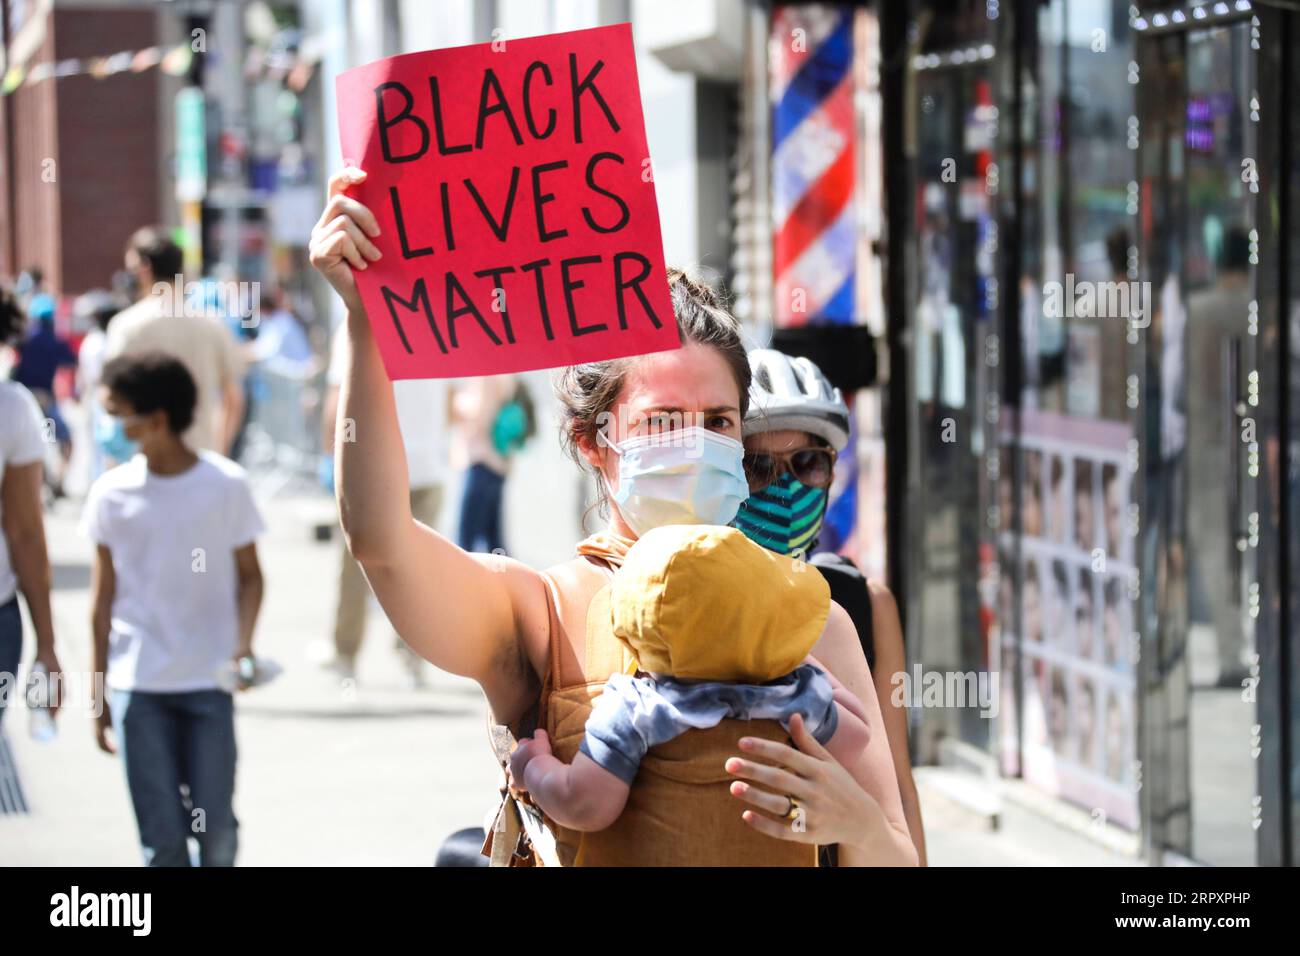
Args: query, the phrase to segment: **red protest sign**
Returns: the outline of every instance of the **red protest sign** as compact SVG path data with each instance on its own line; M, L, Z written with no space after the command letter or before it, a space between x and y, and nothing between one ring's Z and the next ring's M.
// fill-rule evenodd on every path
M336 79L343 158L369 175L349 193L370 208L378 218L383 258L354 273L390 379L490 374L564 365L675 348L680 344L668 291L654 188L649 165L630 25L624 25L397 56L347 71Z

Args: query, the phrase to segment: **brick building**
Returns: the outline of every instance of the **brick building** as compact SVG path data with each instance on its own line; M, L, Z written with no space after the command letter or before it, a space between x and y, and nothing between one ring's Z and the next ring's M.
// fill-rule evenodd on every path
M86 74L58 76L60 63L146 49L162 41L173 17L146 3L108 3L91 0L4 0L5 71L19 67L25 82L0 99L0 273L10 277L29 265L42 267L50 291L65 296L107 285L114 270L120 269L125 241L136 227L169 219L171 178L167 173L171 121L159 104L172 102L163 88L178 82L155 69L127 70L99 78ZM51 63L55 74L31 83L31 70L39 64Z

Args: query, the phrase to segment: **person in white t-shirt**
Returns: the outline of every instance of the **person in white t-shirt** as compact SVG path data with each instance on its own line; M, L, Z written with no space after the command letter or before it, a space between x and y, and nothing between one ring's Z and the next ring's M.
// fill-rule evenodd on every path
M436 527L442 505L444 484L448 476L449 387L443 380L403 380L392 383L408 471L411 514L427 527ZM333 644L333 659L326 664L344 680L355 680L357 659L364 637L370 591L360 568L340 534L340 567ZM327 378L327 390L322 411L322 480L333 492L332 469L339 393L347 368L346 334L342 323L333 336ZM399 637L394 642L415 683L422 683L422 662ZM347 441L351 433L343 422L342 438Z
M53 677L61 670L55 652L50 600L51 574L44 533L41 491L46 450L44 417L34 396L18 382L0 381L0 721L6 706L19 690L16 677L22 651L22 621L17 594L23 592L36 635L37 645L35 662L44 665ZM0 349L18 337L26 322L14 294L0 287ZM57 699L51 700L51 711L57 711Z
M55 652L50 600L51 574L44 535L41 493L43 464L47 446L44 440L43 421L36 400L26 388L16 382L0 381L0 566L0 720L4 714L6 704L18 692L17 673L22 651L22 623L17 592L22 591L32 620L37 642L35 662L44 665L53 677L61 670ZM13 301L4 292L0 312ZM0 328L0 341L9 327ZM0 313L0 325L6 318Z
M182 439L197 406L195 381L179 359L156 350L112 358L103 368L99 395L105 415L96 437L108 457L123 462L94 481L85 503L82 530L97 545L92 581L95 673L106 674L107 700L98 700L97 738L101 749L123 759L146 866L189 865L188 837L197 838L201 865L233 865L238 843L233 801L236 754L232 695L221 688L221 676L233 665L251 666L253 633L264 589L255 540L264 528L243 469L209 450L195 452ZM205 826L190 827L201 810ZM182 800L181 785L189 787L188 805Z

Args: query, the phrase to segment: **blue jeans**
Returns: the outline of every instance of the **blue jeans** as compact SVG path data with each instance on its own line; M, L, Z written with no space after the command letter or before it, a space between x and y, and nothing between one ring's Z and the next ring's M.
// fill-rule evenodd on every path
M505 477L482 463L472 465L465 477L459 524L458 545L466 551L505 552L502 529L502 508Z
M200 866L233 866L237 847L237 821L232 810L236 759L232 695L219 690L166 693L112 690L110 697L111 716L119 753L125 769L146 866L191 866L187 840L193 836L198 844ZM188 801L182 797L181 785L188 786Z
M22 692L17 683L17 675L22 649L22 622L17 595L0 607L0 675L11 675L8 679L10 690L16 701ZM7 695L0 692L0 721L3 720Z

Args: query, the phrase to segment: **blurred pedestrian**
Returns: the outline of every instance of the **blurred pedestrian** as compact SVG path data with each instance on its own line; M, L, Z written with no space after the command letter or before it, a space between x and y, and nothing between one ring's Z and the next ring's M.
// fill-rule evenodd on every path
M810 555L815 549L827 508L837 454L849 443L850 412L840 393L808 358L793 358L773 349L754 349L749 354L752 377L749 408L744 422L745 470L750 494L737 513L734 525L754 542L780 554ZM903 809L920 864L927 863L919 801L909 758L907 702L896 702L894 676L905 671L906 663L901 624L895 600L887 586L867 579L847 556L824 552L810 558L831 587L831 596L851 617L873 679L898 780Z
M27 311L33 325L28 334L17 346L18 359L11 371L11 378L26 387L35 397L45 418L50 422L59 450L58 469L49 481L55 497L62 497L65 472L72 453L71 433L60 411L54 383L59 369L74 367L77 363L77 356L69 345L55 330L56 299L45 293L38 293L31 298Z
M55 652L50 600L51 572L44 535L41 490L45 450L42 416L34 398L21 384L0 380L0 586L0 680L15 685L22 648L22 623L17 594L23 593L36 636L36 663L44 666L52 677L61 670ZM24 318L12 293L0 289L0 345L13 340L21 330ZM0 692L0 719L3 719L7 695Z
M392 383L401 439L405 454L411 513L417 521L429 528L437 527L447 475L447 438L449 422L449 389L445 380L401 380ZM356 662L364 637L371 588L341 535L339 573L333 641L333 657L325 662L343 681L356 679ZM354 424L336 422L341 386L347 371L347 340L344 325L340 325L333 337L327 379L327 390L322 411L322 482L333 492L333 460L336 436L348 441L355 441ZM397 636L395 645L415 685L423 683L423 661Z
M226 456L237 462L243 460L251 422L257 405L266 398L254 365L255 358L252 352L257 336L257 328L261 298L253 302L253 295L259 295L259 283L244 283L207 274L194 284L187 283L187 298L201 304L202 312L222 324L235 344L240 370L239 386L242 397L238 420L234 426ZM234 275L223 268L223 274Z
M228 454L242 420L244 401L242 386L243 367L234 337L219 319L211 317L202 303L189 303L181 273L182 251L158 228L148 227L138 230L129 241L125 256L126 267L134 278L139 300L111 320L107 330L106 359L157 349L180 359L194 380L197 390L197 401L192 424L181 438L190 448Z
M315 358L306 327L282 289L278 288L263 292L261 300L261 313L251 351L252 360L265 364L269 369L300 377L310 371Z
M42 268L36 265L30 265L20 273L14 285L13 293L20 308L26 311L33 297L45 292L44 273Z
M1189 295L1187 307L1186 368L1191 388L1184 382L1187 420L1196 424L1197 440L1186 443L1187 496L1196 518L1187 524L1189 578L1193 584L1192 623L1210 625L1214 631L1218 668L1216 687L1239 689L1250 675L1249 658L1252 643L1244 626L1235 568L1239 559L1234 549L1237 537L1232 489L1234 479L1222 463L1233 461L1240 438L1238 421L1221 414L1237 401L1236 371L1225 364L1252 299L1250 235L1243 226L1229 225L1218 253L1214 283Z
M244 383L245 409L242 423L231 453L231 458L241 459L248 446L250 427L255 422L275 445L286 443L296 450L306 450L303 442L312 443L314 437L307 425L306 410L309 401L315 403L314 389L308 389L308 379L316 374L320 365L302 322L281 290L262 285L256 322L235 325L247 371Z
M464 550L505 554L505 548L502 516L505 484L509 469L509 458L532 431L531 407L518 379L511 374L470 379L456 391L453 401L453 421L457 424L467 468L464 478L458 529L458 544Z
M233 808L236 755L232 695L221 688L220 677L232 665L251 660L254 628L262 598L263 583L255 541L264 528L243 469L206 449L196 452L182 440L197 407L196 385L182 361L166 353L152 351L117 357L104 365L100 396L109 425L98 433L107 455L122 462L95 481L86 500L82 530L97 545L92 581L95 674L106 675L107 699L98 694L97 742L102 750L122 756L146 866L190 866L188 838L197 838L201 866L234 865L238 827Z
M102 412L97 399L97 390L107 345L106 331L109 322L121 309L122 304L118 298L104 290L92 290L79 297L74 304L74 315L89 324L90 329L82 341L78 353L77 388L91 435L95 435ZM97 443L90 442L91 480L100 476L105 467L105 456Z

